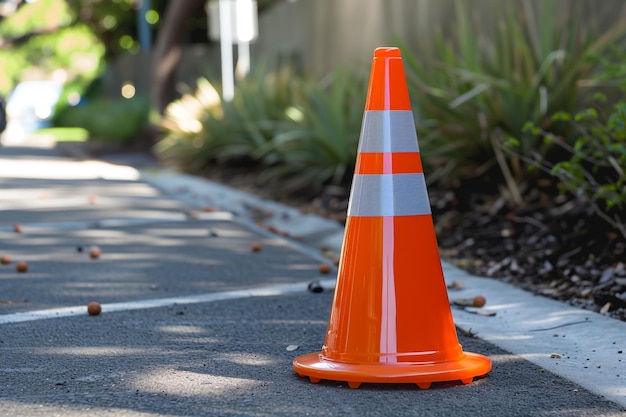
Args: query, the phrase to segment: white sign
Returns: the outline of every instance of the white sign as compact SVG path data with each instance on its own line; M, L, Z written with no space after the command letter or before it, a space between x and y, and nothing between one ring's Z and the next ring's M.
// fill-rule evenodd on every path
M220 40L222 36L222 26L220 23L220 7L224 6L230 8L232 43L251 42L258 38L258 13L256 0L210 0L208 4L209 32L209 38L215 41Z

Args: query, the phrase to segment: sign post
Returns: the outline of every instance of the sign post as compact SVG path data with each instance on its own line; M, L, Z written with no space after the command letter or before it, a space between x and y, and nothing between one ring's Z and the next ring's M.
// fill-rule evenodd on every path
M258 13L256 0L210 0L208 4L208 27L210 40L220 40L222 83L222 95L224 101L231 101L234 96L234 80L235 76L233 62L233 44L237 45L237 77L242 79L250 70L250 43L258 37Z

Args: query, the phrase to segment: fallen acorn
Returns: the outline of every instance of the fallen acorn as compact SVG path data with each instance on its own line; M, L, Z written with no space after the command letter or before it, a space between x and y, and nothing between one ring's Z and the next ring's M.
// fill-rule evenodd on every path
M257 242L256 242L251 245L251 250L254 252L259 252L261 249L261 244Z
M27 272L28 268L28 264L24 261L20 261L16 264L16 268L17 272L23 273Z
M3 255L0 259L0 263L3 265L7 265L10 264L11 260L9 256L7 255Z
M95 246L91 248L89 253L91 258L94 259L95 259L99 258L101 253L100 249L96 246Z
M483 295L478 295L472 298L455 298L450 300L452 304L460 306L483 307L486 303L486 299Z
M472 306L477 307L483 307L486 303L486 299L484 296L480 295L476 296L472 299Z
M101 306L99 302L94 301L90 303L89 303L87 307L88 314L92 316L96 316L96 315L100 314L101 310Z
M324 263L319 265L319 272L323 274L327 274L329 273L331 269L329 265Z

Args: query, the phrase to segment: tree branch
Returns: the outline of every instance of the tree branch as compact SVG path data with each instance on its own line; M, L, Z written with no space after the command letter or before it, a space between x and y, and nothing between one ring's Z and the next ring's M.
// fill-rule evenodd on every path
M42 35L53 33L67 26L56 26L30 32L14 38L0 38L0 49L14 47L18 47L28 42L31 38Z

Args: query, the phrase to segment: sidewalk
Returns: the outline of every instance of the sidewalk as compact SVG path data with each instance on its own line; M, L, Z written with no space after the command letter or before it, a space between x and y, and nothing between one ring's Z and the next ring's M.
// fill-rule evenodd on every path
M312 294L305 289L311 280L324 279L330 287L333 275L321 275L317 266L326 260L317 247L323 243L338 253L343 230L336 224L193 177L162 171L130 155L118 155L110 162L73 159L57 148L18 146L0 147L0 254L10 254L13 264L0 267L0 401L0 416L343 416L444 416L453 415L514 416L617 416L626 414L626 355L626 326L621 322L525 293L494 280L475 278L444 263L447 281L463 281L466 289L450 296L485 295L496 317L486 317L453 310L464 350L488 355L493 361L493 372L469 385L437 386L425 391L411 385L364 384L359 390L348 389L345 383L325 382L313 384L296 376L290 365L295 356L321 350L333 293ZM274 214L267 222L302 238L302 242L294 242L261 229L248 217L259 210ZM102 303L102 315L87 316L85 306L94 299ZM28 261L29 271L21 275L14 270L16 260ZM89 259L88 248L98 246L103 253L98 260ZM260 252L249 250L254 241L263 244ZM13 232L15 222L23 226L22 234ZM215 213L202 212L204 206L216 207Z

